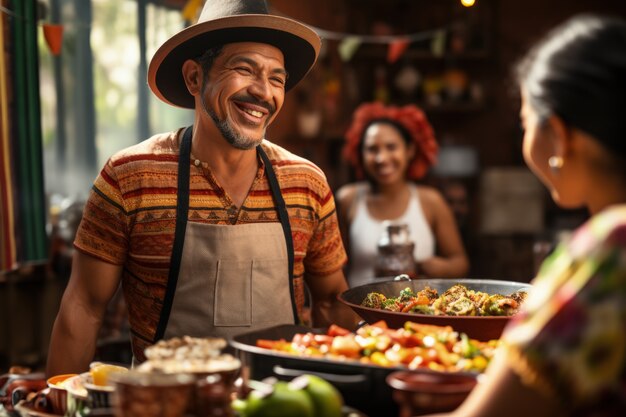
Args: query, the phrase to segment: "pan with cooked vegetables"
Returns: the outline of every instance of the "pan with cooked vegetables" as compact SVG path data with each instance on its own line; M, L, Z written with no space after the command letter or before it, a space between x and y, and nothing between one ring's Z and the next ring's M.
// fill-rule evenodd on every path
M484 341L499 338L510 317L515 314L523 303L527 292L532 288L531 284L511 281L476 279L420 279L408 281L384 281L351 288L338 296L339 301L349 306L368 323L373 323L383 319L390 327L401 328L406 321L443 326L451 326L454 330L466 334L472 338Z
M526 291L519 290L509 295L494 294L468 289L465 285L457 284L447 289L442 295L438 295L437 291L428 286L420 291L415 292L409 287L402 289L397 297L388 297L378 292L369 293L361 303L364 307L395 311L424 314L460 316L510 316L516 313L526 296Z
M363 326L353 332L331 324L326 334L296 333L290 340L284 339L274 340L258 339L255 346L296 356L321 358L343 362L350 361L385 367L405 367L411 369L425 369L444 372L483 372L491 359L499 342L495 340L484 342L471 339L464 334L458 333L448 326L436 326L407 322L400 329L391 329L383 321Z

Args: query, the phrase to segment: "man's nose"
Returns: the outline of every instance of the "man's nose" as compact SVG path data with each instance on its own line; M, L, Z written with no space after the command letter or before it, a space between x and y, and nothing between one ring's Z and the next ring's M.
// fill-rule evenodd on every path
M270 81L263 77L256 77L252 83L249 88L250 93L256 97L263 100L267 101L271 96L271 88Z

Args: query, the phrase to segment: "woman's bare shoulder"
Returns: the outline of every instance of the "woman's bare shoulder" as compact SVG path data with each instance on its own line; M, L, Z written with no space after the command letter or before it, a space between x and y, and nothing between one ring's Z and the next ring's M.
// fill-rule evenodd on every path
M432 204L437 204L437 205L441 204L445 201L441 192L436 188L431 186L421 185L417 185L416 187L418 195L421 201L425 203Z
M339 203L344 203L353 201L357 193L360 183L350 183L342 186L337 190L335 195L336 199Z

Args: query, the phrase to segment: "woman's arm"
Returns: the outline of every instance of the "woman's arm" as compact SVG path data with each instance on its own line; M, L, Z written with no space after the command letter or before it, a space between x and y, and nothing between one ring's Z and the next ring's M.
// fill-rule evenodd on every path
M469 269L469 263L454 216L449 206L441 194L433 188L421 188L419 194L422 205L427 213L434 234L436 247L437 248L435 256L422 262L418 265L419 273L436 278L456 278L465 276Z
M339 189L336 194L336 201L338 220L340 231L345 249L349 255L350 251L349 231L351 223L353 219L354 209L353 207L356 196L356 184L347 184Z

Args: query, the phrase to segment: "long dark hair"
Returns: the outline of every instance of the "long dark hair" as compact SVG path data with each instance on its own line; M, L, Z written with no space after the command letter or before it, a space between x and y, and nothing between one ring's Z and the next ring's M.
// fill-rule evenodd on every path
M554 29L539 43L533 48L517 67L518 81L525 91L530 104L542 120L553 114L558 116L568 125L583 131L599 140L607 149L626 159L626 39L626 21L616 17L584 14L573 17Z

